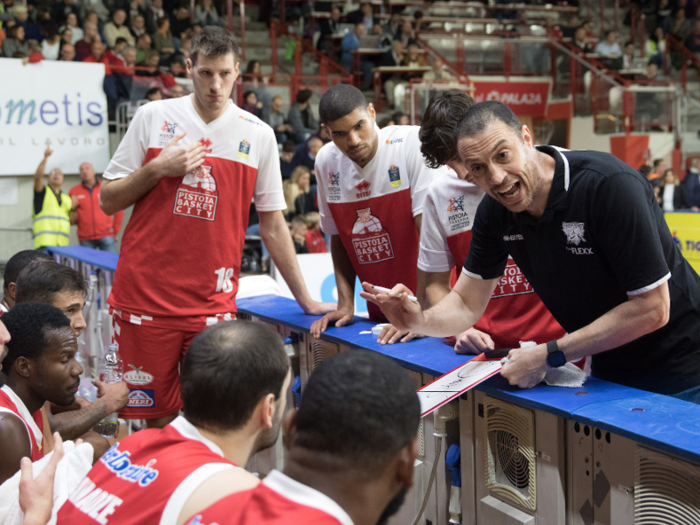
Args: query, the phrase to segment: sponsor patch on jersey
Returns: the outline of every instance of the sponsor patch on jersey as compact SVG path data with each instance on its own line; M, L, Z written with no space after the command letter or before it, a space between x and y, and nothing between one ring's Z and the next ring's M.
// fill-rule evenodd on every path
M166 120L160 130L171 135L175 134L176 130L178 126L178 123L174 122L169 122Z
M400 172L398 166L392 165L388 170L390 182L392 187L396 188L400 187L401 183Z
M240 115L238 118L240 119L258 126L259 126L263 125L259 122L250 118Z
M328 182L329 186L339 186L340 183L339 178L340 175L338 171L338 173L329 172L328 177Z
M129 389L130 393L129 392L127 407L138 408L155 408L155 398L153 389Z
M199 141L201 145L205 148L205 152L208 154L212 153L212 142L210 139L206 138L201 138Z
M391 145L404 142L404 139L402 138L398 138L396 139L390 139L386 140L386 144L389 145Z
M371 264L393 259L394 257L392 245L389 233L383 226L379 218L371 214L371 207L356 210L357 214L357 219L353 227L351 237L356 256L360 264Z
M250 148L250 143L248 143L244 138L244 140L240 142L238 153L238 157L248 160Z
M341 199L340 176L340 172L334 173L329 171L328 176L328 195L327 200L330 202L339 202Z
M207 220L214 221L218 197L218 192L215 178L212 173L212 166L202 165L185 175L182 180L177 189L174 207L173 214L192 217Z
M371 196L371 188L370 190L371 183L365 180L361 180L355 187L358 192L356 194L356 198L365 198Z
M131 364L127 365L133 369L124 374L124 379L127 383L135 385L145 385L149 384L153 381L154 377L150 374L141 370L144 367L138 367L138 368Z
M165 119L163 126L160 127L160 131L163 132L159 134L159 146L163 146L173 138L179 125L178 123L174 122L169 122Z
M453 198L448 198L448 202L447 211L449 212L448 219L450 226L450 232L456 232L461 231L469 227L471 223L469 215L465 210L465 195L459 195Z

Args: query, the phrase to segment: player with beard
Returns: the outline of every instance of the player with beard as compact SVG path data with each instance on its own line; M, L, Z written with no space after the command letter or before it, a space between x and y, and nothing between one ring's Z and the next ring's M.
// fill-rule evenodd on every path
M3 360L3 370L7 376L7 382L0 391L0 484L19 471L22 457L30 457L33 462L43 458L43 422L40 408L47 401L63 407L74 403L83 369L74 358L78 348L77 340L68 320L59 309L47 305L28 303L16 305L10 312L4 314L2 319L11 339L5 342L7 353Z
M420 406L413 382L397 363L379 353L357 350L340 354L325 361L315 370L304 390L298 411L289 413L285 419L285 465L283 471L272 471L255 489L231 494L191 518L187 525L282 525L295 524L316 525L373 525L386 523L389 517L399 510L408 489L412 486L414 463L418 453L417 433L420 420Z
M58 513L57 524L88 524L114 522L126 524L156 523L181 524L186 518L231 492L255 487L260 481L242 468L252 454L274 444L279 433L291 375L288 358L279 335L263 325L240 321L218 323L195 337L184 359L181 380L184 413L163 429L150 429L132 434L114 445L73 492Z

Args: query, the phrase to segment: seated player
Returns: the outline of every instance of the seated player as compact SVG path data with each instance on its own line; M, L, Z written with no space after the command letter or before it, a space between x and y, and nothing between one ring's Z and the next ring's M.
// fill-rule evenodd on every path
M283 472L273 470L255 489L234 493L218 501L205 510L197 513L188 521L188 525L340 525L368 525L383 524L401 508L406 493L413 483L414 462L418 453L417 433L420 420L420 406L413 382L399 365L381 354L360 350L338 354L325 361L314 371L303 393L299 409L285 417L285 441L287 448Z
M14 254L7 262L3 274L3 299L0 303L0 316L5 312L9 311L15 305L16 282L19 274L28 264L37 259L53 260L48 254L35 250L24 250Z
M0 457L0 484L10 478L19 470L22 457L30 457L33 462L44 457L43 444L43 420L40 409L46 400L63 407L74 403L83 369L74 358L78 348L77 340L68 320L59 309L47 305L29 303L16 305L10 312L3 315L2 320L12 338L6 344L8 352L3 361L3 370L7 377L7 382L0 390Z
M252 488L260 482L257 478L243 469L251 455L274 444L278 436L290 380L289 361L279 335L263 325L244 321L220 322L195 337L185 356L182 368L181 385L184 413L163 429L149 429L137 432L115 444L92 469L58 512L57 524L134 523L144 524L179 523L232 491ZM216 474L216 483L206 483Z
M15 300L17 304L32 302L50 305L60 309L69 320L77 338L86 327L86 323L82 313L88 291L88 285L81 273L67 266L59 264L51 260L47 261L41 260L32 262L17 277ZM51 430L59 432L64 440L82 437L88 441L100 451L104 451L108 448L107 443L98 438L97 434L85 436L104 416L123 409L127 404L129 391L126 382L107 384L96 380L94 383L98 390L100 396L95 402L90 403L82 398L77 398L76 404L71 410L58 413L48 403L45 409Z
M418 289L418 294L424 293L426 304L433 306L449 293L456 279L454 269L462 267L470 248L472 226L477 209L485 193L475 185L464 180L466 172L454 146L453 133L463 114L474 104L474 100L461 90L447 90L432 97L424 115L420 132L421 150L428 165L435 168L446 165L452 169L436 177L430 185L424 207L422 231L418 261L419 283L425 290ZM555 320L511 258L478 324L458 336L455 351L459 353L480 353L489 349L506 349L520 347L520 341L534 341L539 344L562 337L566 332ZM380 343L395 343L404 333L390 326L385 328L378 338Z

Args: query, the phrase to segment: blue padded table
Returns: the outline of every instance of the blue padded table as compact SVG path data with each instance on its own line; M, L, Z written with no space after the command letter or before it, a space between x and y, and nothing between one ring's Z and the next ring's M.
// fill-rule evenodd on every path
M108 270L115 271L118 259L118 255L109 252L97 250L76 245L69 245L71 246L53 247L48 248L50 253L73 258L77 260L90 265Z

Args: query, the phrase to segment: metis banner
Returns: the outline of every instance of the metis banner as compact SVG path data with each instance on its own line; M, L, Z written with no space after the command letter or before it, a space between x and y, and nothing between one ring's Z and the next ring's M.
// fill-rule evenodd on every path
M90 162L98 173L103 172L109 161L109 142L106 99L103 86L105 75L104 64L49 61L23 65L22 60L1 58L0 63L0 149L0 175L34 175L48 145L54 152L47 162L47 172L58 167L65 173L74 174L79 172L79 165L84 162Z
M499 101L509 106L515 114L521 116L544 117L546 113L552 82L539 78L535 81L520 80L514 81L505 80L501 81L483 81L477 80L473 81L474 93L475 102L494 100Z

